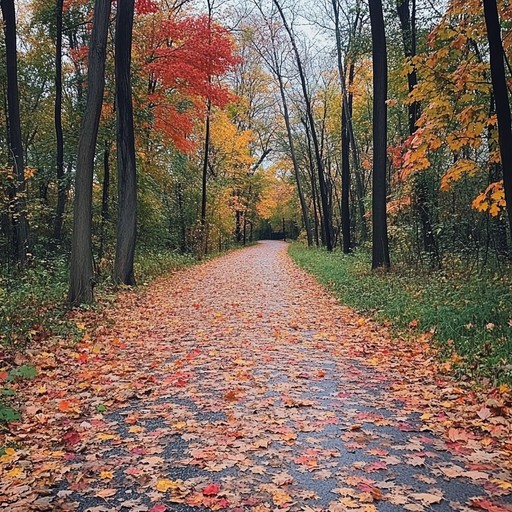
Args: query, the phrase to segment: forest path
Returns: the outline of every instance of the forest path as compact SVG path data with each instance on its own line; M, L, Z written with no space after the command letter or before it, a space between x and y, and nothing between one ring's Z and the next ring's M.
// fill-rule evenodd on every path
M462 418L456 411L466 393L436 373L424 339L411 344L389 339L389 334L336 302L314 279L291 263L283 242L263 242L156 281L143 294L125 293L114 307L99 316L91 312L89 321L102 323L91 326L79 347L62 346L55 359L46 351L34 356L48 383L34 382L23 423L14 428L10 444L17 447L3 456L0 490L0 511L50 510L159 512L196 510L268 511L425 510L512 510L510 495L512 479L506 432L479 406ZM432 433L428 425L441 424L450 434L445 440Z

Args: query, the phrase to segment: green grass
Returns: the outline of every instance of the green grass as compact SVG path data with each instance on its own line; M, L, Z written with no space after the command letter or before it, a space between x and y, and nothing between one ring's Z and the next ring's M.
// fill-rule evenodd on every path
M462 358L455 370L461 378L489 379L497 383L512 383L512 278L489 271L479 273L470 271L460 262L452 259L449 269L429 273L407 268L395 268L387 273L371 271L370 255L363 253L347 255L308 248L300 244L291 244L290 254L294 261L306 270L313 274L345 304L378 321L388 321L399 334L412 336L416 333L428 331L434 334L433 339L444 357L452 356L454 352Z
M0 274L0 345L16 349L21 349L50 335L72 336L81 334L66 319L67 308L66 297L68 288L69 268L67 260L61 256L34 261L31 267L22 271L13 271ZM139 284L146 284L159 275L191 265L197 260L189 255L181 255L170 251L150 249L141 249L136 253L135 272ZM97 276L98 284L95 288L95 297L100 303L104 299L115 299L115 291L111 278L111 265L107 264L102 267L101 275Z

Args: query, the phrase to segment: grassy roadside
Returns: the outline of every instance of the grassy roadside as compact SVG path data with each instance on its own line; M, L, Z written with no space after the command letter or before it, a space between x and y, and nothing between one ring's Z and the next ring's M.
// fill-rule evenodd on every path
M51 335L73 335L73 327L65 317L69 309L66 303L66 296L68 287L69 271L67 259L60 257L37 261L28 269L21 273L0 275L0 348L21 349ZM163 251L143 250L137 252L135 266L136 276L140 284L146 284L159 275L191 265L197 261L193 256ZM110 269L104 268L99 271L98 284L95 288L95 296L99 303L112 301L115 297L115 289L110 278Z
M298 265L314 275L345 304L378 321L389 322L400 334L413 336L419 332L431 332L442 356L447 358L460 378L488 379L494 383L512 384L512 278L508 275L500 275L489 272L477 274L454 262L452 269L428 273L411 272L404 269L394 269L387 274L370 271L370 256L362 252L349 256L309 248L297 243L291 245L289 251L291 257Z

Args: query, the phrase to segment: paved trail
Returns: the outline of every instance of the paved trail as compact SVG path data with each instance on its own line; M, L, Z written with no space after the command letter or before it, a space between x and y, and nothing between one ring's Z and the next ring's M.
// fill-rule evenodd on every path
M339 304L288 259L284 242L264 242L158 281L141 296L128 294L104 321L104 325L92 330L67 370L54 369L55 388L64 391L28 410L36 417L52 407L61 407L46 428L59 429L52 443L59 456L44 451L48 431L43 427L31 437L38 448L30 457L33 482L18 501L0 506L0 510L154 511L187 511L202 507L213 510L255 511L286 510L298 511L487 510L497 512L512 509L507 482L511 482L511 463L455 429L451 439L441 440L428 431L422 420L438 411L444 395L457 393L456 387L439 392L422 350L413 353L413 371L402 373L404 347L382 340L385 334ZM45 464L52 490L44 497L41 461ZM62 398L79 389L76 405L62 407ZM39 489L39 508L31 508L35 488ZM435 409L424 411L425 396ZM440 412L439 421L456 420ZM6 496L13 489L3 483Z

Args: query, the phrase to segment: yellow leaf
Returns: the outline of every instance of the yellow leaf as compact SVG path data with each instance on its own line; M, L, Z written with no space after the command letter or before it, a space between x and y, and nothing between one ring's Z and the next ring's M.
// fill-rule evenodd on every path
M503 489L507 490L512 489L512 482L508 481L502 480L495 478L496 479L492 479L491 481Z
M6 476L9 478L14 478L21 475L22 473L22 468L16 467L7 472Z
M0 460L3 462L7 462L11 461L14 457L16 453L16 450L13 448L6 448L4 451L4 453L1 457L0 455Z
M176 489L180 487L179 483L176 481L171 480L167 479L163 479L158 481L156 485L156 489L160 492L166 492L171 489Z
M283 506L287 504L292 504L293 500L289 494L283 491L279 490L278 490L272 493L272 499L275 505L279 506Z
M100 472L100 478L106 480L110 480L114 478L114 475L112 471L104 471Z
M111 434L109 434L102 433L97 435L97 438L104 441L109 440L115 439L117 437Z
M453 183L461 179L463 175L472 175L476 174L479 169L478 165L474 161L467 159L458 159L448 170L442 178L441 181L441 190L444 191L450 190Z
M495 203L490 206L489 211L490 215L494 217L498 216L500 212L500 209L497 204L496 205Z

